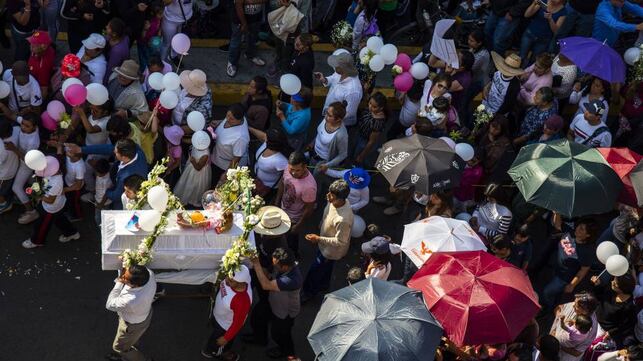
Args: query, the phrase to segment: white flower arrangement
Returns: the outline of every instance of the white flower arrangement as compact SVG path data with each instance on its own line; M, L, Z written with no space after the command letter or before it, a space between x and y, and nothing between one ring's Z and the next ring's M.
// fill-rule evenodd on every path
M392 72L393 76L396 76L402 73L403 71L402 67L398 65L394 65L392 68Z
M31 189L35 192L40 192L41 190L41 188L38 182L34 182L31 186Z

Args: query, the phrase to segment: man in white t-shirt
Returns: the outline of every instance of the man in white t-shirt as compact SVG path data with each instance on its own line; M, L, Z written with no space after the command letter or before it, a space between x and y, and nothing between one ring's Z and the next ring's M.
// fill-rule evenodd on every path
M610 147L612 142L612 136L607 126L601 120L605 110L605 106L603 102L599 100L595 100L584 104L585 112L576 116L570 125L568 136L569 140L572 140L577 143L585 145L589 147Z
M21 115L30 112L35 112L39 114L39 108L42 104L42 98L40 86L36 79L29 74L29 69L27 63L23 61L16 61L13 65L12 69L6 71L3 76L3 80L9 85L10 93L8 96L8 107L0 102L0 108L6 117L12 120L16 119L17 115Z
M106 58L103 54L103 51L106 45L105 37L96 33L91 33L88 38L82 41L83 45L76 55L87 68L90 72L90 77L91 83L102 83L104 77L106 72L107 64Z
M240 104L232 104L229 109L224 120L218 125L215 131L216 137L216 144L211 156L212 162L212 179L213 187L217 185L219 181L228 169L247 165L247 155L249 142L250 140L248 126L244 116L244 107Z
M4 143L18 144L18 132L14 132L13 128L9 122L3 119L0 123L0 139L2 139L2 143L0 143L0 214L10 211L12 209L13 203L8 200L12 192L12 188L13 180L16 174L19 164L19 160L15 152L6 149Z
M63 191L69 200L67 204L69 213L74 221L82 219L81 200L81 189L83 188L86 169L85 163L82 159L82 156L78 154L74 154L70 152L66 152L66 170L64 178L66 186Z
M48 162L48 168L42 171L36 171L36 175L43 178L41 188L43 195L38 206L38 211L41 215L34 224L33 231L31 237L22 243L23 247L29 249L44 246L49 231L52 223L62 232L58 239L62 244L70 241L79 239L80 235L64 214L66 199L64 192L64 180L57 160L54 164ZM53 173L53 175L44 176Z

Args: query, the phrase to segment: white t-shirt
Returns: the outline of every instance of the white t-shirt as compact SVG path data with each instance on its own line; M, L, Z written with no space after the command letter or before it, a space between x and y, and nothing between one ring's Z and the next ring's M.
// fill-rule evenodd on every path
M247 121L244 119L243 123L239 125L226 128L227 120L221 122L215 131L217 138L215 146L211 157L212 163L221 169L227 170L233 157L240 157L239 167L247 164L247 154L249 142L250 141Z
M282 172L287 168L288 162L287 158L282 153L276 153L266 157L263 153L266 149L266 142L259 147L256 153L256 157L257 161L255 165L255 173L265 186L272 187L278 182L282 175Z
M588 141L587 141L594 133L598 129L606 126L602 121L597 125L590 125L585 118L583 113L579 115L575 116L570 126L570 130L574 131L574 140L576 143L583 144L590 147L610 147L612 142L612 136L608 129L604 131Z
M409 127L416 122L418 112L420 109L420 102L413 102L408 98L409 97L405 98L399 114L399 122L405 127Z
M107 123L111 116L102 117L104 118L94 119L91 114L88 118L88 122L93 126L98 126L101 130L100 132L92 133L86 133L85 144L90 145L107 144L109 137L108 133L106 129Z
M329 156L330 148L330 144L335 136L337 132L337 130L329 134L326 130L326 120L323 120L318 127L317 135L315 141L315 147L314 145L315 152L321 159L328 160Z
M15 128L11 136L2 140L2 144L0 144L0 180L8 180L14 178L20 163L18 156L13 152L6 149L4 144L10 142L16 145L18 142L18 133Z
M56 197L53 203L47 203L43 201L42 206L45 211L49 213L56 213L60 211L64 208L66 202L66 198L63 192L64 184L63 176L60 174L58 174L53 176L44 178L45 184L43 188L46 192L45 193L46 196L54 196Z
M42 97L39 84L33 76L29 75L29 82L25 85L20 85L16 82L14 80L11 69L8 69L3 76L3 80L8 83L10 88L9 101L9 109L17 113L21 109L31 106L38 106L42 105ZM17 98L18 103L15 102Z
M186 22L191 18L193 13L192 6L193 5L192 0L173 0L170 4L165 6L163 15L164 19L177 23L182 23ZM181 5L183 8L183 12L181 10ZM184 18L183 14L186 16Z
M389 261L385 267L379 268L381 267L376 267L371 269L370 273L365 275L365 278L376 278L380 279L384 281L387 281L390 273L391 271L391 265Z
M84 180L86 168L85 167L85 163L82 159L75 162L71 162L71 160L66 156L66 170L64 178L65 183L68 187L75 183L78 180Z
M512 78L508 78L498 71L493 75L491 86L487 98L483 100L483 104L487 109L488 112L495 114L500 109L504 102L506 94L509 88L510 83Z
M104 55L101 54L96 57L89 60L83 63L88 69L90 72L90 83L102 83L104 76L106 72L107 65L107 61ZM79 57L81 60L85 53L85 48L83 45L77 54L78 59Z
M38 149L40 144L40 138L39 133L37 130L31 133L25 133L21 131L19 127L14 127L14 134L18 134L18 144L15 144L21 152L25 153L31 150Z
M109 173L104 174L106 175L96 177L95 186L95 193L94 198L96 203L98 203L102 200L105 195L107 189L112 188L113 184L109 175ZM105 205L111 204L111 200L109 198L105 200Z

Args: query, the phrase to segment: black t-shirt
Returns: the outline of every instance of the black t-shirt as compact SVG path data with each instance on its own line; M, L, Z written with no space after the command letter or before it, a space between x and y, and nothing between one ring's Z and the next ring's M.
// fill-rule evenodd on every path
M243 4L244 16L248 24L261 22L262 18L264 6L264 3L260 3L256 4ZM230 12L232 22L235 24L240 24L240 22L236 12L236 1L246 2L243 0L233 0L230 2L228 11Z
M306 87L312 90L313 88L313 70L315 64L314 55L311 49L309 51L296 55L293 59L290 65L291 70L290 72L295 75L301 80L302 86Z
M570 0L571 7L580 13L589 15L593 15L596 11L599 4L602 0Z
M259 260L261 265L265 268L270 270L273 268L272 259L272 255L275 250L280 247L285 248L287 247L286 239L282 236L273 237L263 236L255 233L256 238Z
M582 244L577 243L573 237L568 233L563 236L559 242L558 253L558 266L556 269L556 276L569 283L574 277L581 267L590 267L594 264L596 259L595 250L595 245L586 243Z
M22 12L25 6L24 1L20 0L8 0L6 4L7 10L9 15L11 19L11 23L14 28L20 32L30 34L39 27L40 23L39 6L37 1L33 0L31 2L30 17L28 23L24 25L19 24L15 18L14 15Z

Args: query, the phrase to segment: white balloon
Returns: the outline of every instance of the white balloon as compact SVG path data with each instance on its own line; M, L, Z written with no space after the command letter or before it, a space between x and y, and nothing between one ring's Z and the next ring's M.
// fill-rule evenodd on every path
M372 51L377 54L379 54L380 50L383 46L384 45L381 37L373 36L367 40L367 47Z
M62 92L62 94L65 94L68 87L74 84L78 84L83 85L82 81L79 80L79 79L72 77L73 78L69 78L64 81L61 88Z
M350 54L351 53L347 50L342 48L338 49L337 49L331 54L334 55L338 55L344 53Z
M7 82L3 81L0 81L0 99L3 99L9 96L11 90L10 86Z
M163 90L163 74L159 72L155 72L151 74L150 74L148 78L148 83L152 89L156 90L158 91Z
M366 228L366 226L365 222L363 218L355 214L353 224L351 230L351 237L356 238L362 237L363 234Z
M391 44L387 44L382 46L380 50L380 54L381 56L384 61L385 65L389 65L394 64L396 60L398 55L398 50L395 45Z
M605 242L600 243L596 249L596 255L601 263L606 264L607 261L611 256L619 254L619 250L616 244L612 242L608 241L603 241Z
M381 56L376 54L371 58L369 62L369 66L372 71L377 72L381 71L384 67L385 65L384 61Z
M446 142L449 147L453 149L455 149L456 145L456 143L450 138L445 136L438 138Z
M99 83L92 83L86 86L87 92L87 100L90 104L98 106L105 104L109 100L109 96L107 88L103 85Z
M301 89L301 81L296 75L292 74L283 74L280 79L280 87L283 92L289 95L293 95L298 93Z
M160 212L164 212L167 207L167 205L169 198L168 192L164 186L157 185L153 187L148 191L147 200L152 209Z
M464 161L468 161L472 159L474 156L474 150L472 146L470 144L466 143L460 143L456 144L455 149L456 154L460 156Z
M427 78L430 72L429 68L427 64L423 62L417 62L419 63L414 63L411 67L410 72L413 77L414 78L418 80L423 80Z
M639 59L641 50L637 47L634 47L627 49L623 56L624 60L627 64L631 66L635 64Z
M169 72L164 75L163 76L162 83L164 87L165 90L174 90L179 89L180 85L180 80L179 75L173 72Z
M605 264L607 272L611 275L616 277L621 276L628 272L629 264L627 260L623 255L617 254L618 255L613 255L608 258Z
M31 169L35 171L43 171L47 166L47 161L45 155L41 151L37 150L29 150L25 155L25 164Z
M138 224L143 231L152 232L161 219L161 213L156 210L148 210L139 213Z
M2 73L4 69L3 64L0 60L0 75Z
M202 130L198 130L200 131L197 131L192 135L191 140L193 147L198 150L204 150L208 148L210 146L211 140L210 136L204 131Z
M169 110L173 109L177 106L178 102L178 97L176 93L174 91L170 90L163 90L160 95L159 97L159 101L162 107Z
M190 128L191 129L195 132L198 131L203 130L205 125L205 119L202 113L198 111L191 111L187 116L187 123Z

